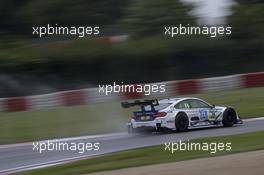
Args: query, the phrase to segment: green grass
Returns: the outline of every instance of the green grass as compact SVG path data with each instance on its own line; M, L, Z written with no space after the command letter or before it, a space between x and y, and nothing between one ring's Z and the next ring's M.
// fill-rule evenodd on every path
M229 152L219 151L215 154L211 154L205 151L177 151L176 153L172 154L164 150L164 145L155 146L144 148L114 153L100 157L94 158L89 159L63 165L32 171L21 173L16 174L19 175L42 175L46 174L53 175L77 175L109 170L121 169L124 168L140 166L163 163L179 161L205 157L216 156L235 153L258 150L264 149L264 139L259 139L264 137L264 132L256 132L252 133L230 136L209 138L197 139L191 141L200 143L204 142L209 143L215 142L217 143L221 142L225 143L230 142L232 143L232 150Z
M9 113L0 113L0 144L30 141L61 137L85 135L99 133L114 132L127 130L125 124L133 109L126 110L121 108L119 102L111 102L113 103L92 104L94 105L71 107L63 107L55 109L36 111ZM257 88L237 90L222 92L216 92L192 95L194 96L202 98L212 103L219 105L230 105L234 107L242 118L244 118L264 116L264 88Z

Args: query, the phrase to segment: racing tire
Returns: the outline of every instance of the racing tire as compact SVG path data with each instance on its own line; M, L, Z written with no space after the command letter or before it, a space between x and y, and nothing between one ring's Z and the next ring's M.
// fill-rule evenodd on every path
M237 118L235 110L231 108L228 108L224 111L222 123L224 127L230 127L237 123Z
M189 124L189 120L188 116L184 113L180 113L176 116L175 121L175 123L176 131L180 132L184 132L188 130Z

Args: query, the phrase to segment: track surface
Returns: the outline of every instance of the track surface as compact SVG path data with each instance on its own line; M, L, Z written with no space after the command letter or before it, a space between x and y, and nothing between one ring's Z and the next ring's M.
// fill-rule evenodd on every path
M27 143L8 145L0 145L0 174L8 174L12 172L16 172L26 170L39 168L58 164L70 162L70 161L82 159L93 156L119 151L149 146L163 144L166 142L175 142L181 140L185 140L197 138L217 136L233 135L238 134L264 130L264 118L258 118L254 119L245 120L243 125L240 125L229 128L215 128L195 130L184 133L154 134L140 135L136 135L132 136L125 133L110 134L93 136L88 136L71 138L61 139L58 141L63 142L77 142L75 143L100 142L100 151L92 151L81 154L75 151L59 151L45 152L41 154L37 151L33 151L33 147L32 143Z

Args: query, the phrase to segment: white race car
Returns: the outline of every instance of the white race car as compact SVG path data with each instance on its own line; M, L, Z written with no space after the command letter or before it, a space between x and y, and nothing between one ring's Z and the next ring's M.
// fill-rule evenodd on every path
M207 102L197 98L187 97L189 98L177 98L158 100L149 100L130 102L121 102L122 107L127 108L134 106L140 106L142 110L133 112L131 119L128 124L128 132L132 133L140 129L153 128L157 130L162 130L167 129L172 130L176 130L180 132L186 131L193 128L201 128L205 127L220 126L230 127L236 124L240 124L243 122L238 115L234 108L230 107L217 106L209 104Z

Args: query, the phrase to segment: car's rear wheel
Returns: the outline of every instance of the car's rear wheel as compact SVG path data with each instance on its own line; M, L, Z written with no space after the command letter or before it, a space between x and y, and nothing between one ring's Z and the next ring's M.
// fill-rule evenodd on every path
M234 125L237 121L237 119L236 112L231 108L227 108L224 113L223 115L223 119L222 122L224 127L230 127Z
M184 132L188 130L189 122L188 116L184 113L180 113L176 116L175 121L175 126L177 131L180 132Z

